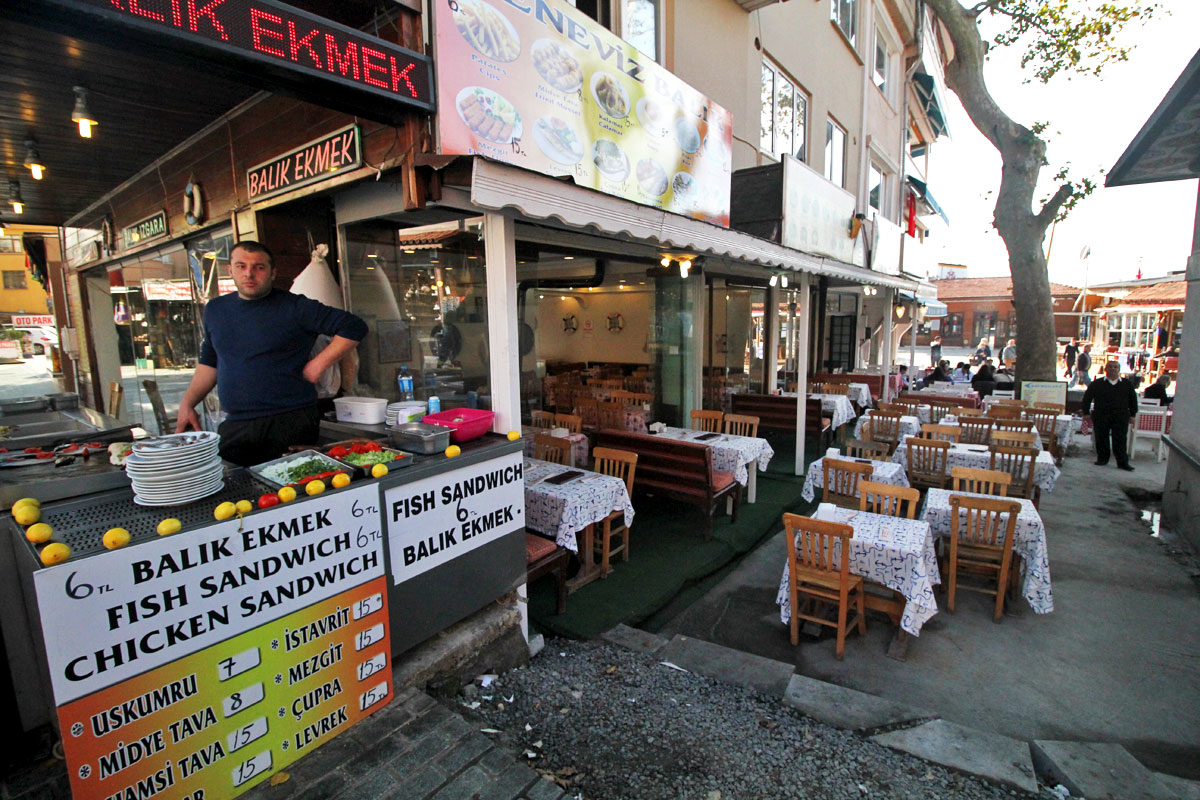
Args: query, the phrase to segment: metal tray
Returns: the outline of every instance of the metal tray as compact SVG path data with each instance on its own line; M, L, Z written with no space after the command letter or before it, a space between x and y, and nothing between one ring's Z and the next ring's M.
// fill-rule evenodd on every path
M407 423L402 425L388 428L390 442L395 447L409 452L428 455L443 452L449 445L451 429L445 427L419 423Z
M250 467L249 471L258 479L278 489L287 484L278 482L266 475L266 471L281 465L288 465L315 458L328 462L329 467L328 471L345 471L349 474L353 474L358 468L352 465L346 464L314 449L310 449L286 455L274 460Z
M384 462L390 471L413 465L412 464L415 460L411 454L397 449L384 447L381 451L395 453L397 458L388 462ZM346 466L357 471L359 475L366 477L370 477L370 471L373 465L356 465L346 460Z

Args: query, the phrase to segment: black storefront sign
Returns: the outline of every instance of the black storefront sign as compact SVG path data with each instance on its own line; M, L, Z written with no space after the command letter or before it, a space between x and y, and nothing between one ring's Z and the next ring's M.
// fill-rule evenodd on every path
M325 179L360 166L362 161L358 126L350 125L249 169L246 174L250 201L255 201Z
M166 237L169 233L166 211L160 211L123 229L123 249L127 250L152 240Z
M274 0L43 0L21 4L19 14L8 8L4 15L48 25L82 38L110 43L114 34L131 44L140 42L148 53L195 68L198 83L215 73L250 85L289 94L316 104L390 124L399 124L411 109L432 112L436 109L429 57Z

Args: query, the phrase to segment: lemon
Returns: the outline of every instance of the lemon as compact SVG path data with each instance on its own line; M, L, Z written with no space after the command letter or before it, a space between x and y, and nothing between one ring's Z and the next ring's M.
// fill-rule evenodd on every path
M290 486L283 486L278 492L278 496L281 501L285 503L295 500L297 495L295 489Z
M346 486L351 482L349 476L344 473L338 473L332 477L331 483L334 488L342 488Z
M120 528L114 528L107 531L104 535L102 539L103 544L107 549L112 550L126 546L130 541L131 535L126 529ZM159 527L161 533L162 524Z
M45 543L52 537L53 531L50 525L43 523L36 523L27 528L25 534L28 541L37 544Z
M32 525L40 520L40 508L35 505L27 503L16 507L13 513L14 519L19 525L26 526Z
M44 565L49 566L61 563L67 560L70 556L70 549L66 544L60 543L50 543L41 550L40 559Z
M253 504L248 500L242 499L237 502L235 506L237 513L244 514L251 512L253 509Z
M227 501L220 504L214 509L214 516L216 520L225 520L234 516L237 512L237 508L235 504Z
M305 486L305 490L308 495L313 496L324 492L326 487L324 482L320 480L311 480Z
M461 448L457 445L449 445L444 452L446 457L450 458L458 456L461 452Z
M387 475L389 471L387 465L381 463L373 465L371 472L372 477L377 478L381 478Z
M14 503L11 509L12 513L15 515L18 507L27 504L32 505L40 509L40 502L35 498L27 497L20 499Z
M182 524L180 520L175 518L166 518L159 523L156 530L160 536L170 535L179 532Z
M516 430L512 430L507 433L507 439L510 441L516 441L521 438L521 433Z

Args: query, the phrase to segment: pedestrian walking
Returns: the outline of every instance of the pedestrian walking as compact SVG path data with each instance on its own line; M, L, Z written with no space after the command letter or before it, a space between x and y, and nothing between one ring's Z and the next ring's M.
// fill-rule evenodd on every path
M1077 384L1090 385L1091 381L1089 374L1091 362L1091 358L1090 353L1093 346L1089 343L1084 345L1077 359L1075 367L1075 371L1069 384L1068 388L1075 386Z
M936 368L941 360L942 346L942 342L940 336L935 334L933 339L930 342L931 365Z
M1072 378L1074 373L1075 366L1079 352L1078 341L1076 337L1072 337L1070 343L1064 348L1064 357L1066 368L1065 377Z
M1130 381L1121 377L1119 362L1112 361L1105 364L1105 377L1090 383L1082 400L1082 413L1092 417L1097 466L1107 464L1111 455L1115 456L1119 468L1126 471L1134 471L1127 453L1127 438L1130 421L1136 416L1138 405L1136 393Z
M1001 364L1004 368L1011 369L1015 364L1017 358L1016 339L1009 339L1001 354Z

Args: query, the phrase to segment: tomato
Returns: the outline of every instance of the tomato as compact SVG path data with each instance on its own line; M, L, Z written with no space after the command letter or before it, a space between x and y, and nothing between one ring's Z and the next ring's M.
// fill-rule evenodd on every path
M349 454L350 451L341 446L336 446L329 451L329 455L334 458L342 458Z
M380 452L383 448L376 442L369 442L363 445L364 449L363 452Z
M39 447L29 447L25 448L23 452L28 454L41 453L42 449Z
M279 497L275 494L263 494L258 500L258 508L265 509L277 505L281 502Z
M94 443L87 443L85 446L89 448L93 448L102 449L106 446L102 443L96 442Z
M40 460L54 458L55 454L51 452L40 452L36 454L36 458Z
M313 480L317 476L306 476L301 478L297 483L301 485L305 484Z

